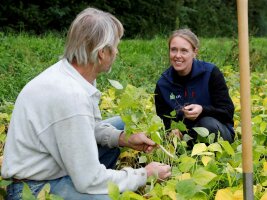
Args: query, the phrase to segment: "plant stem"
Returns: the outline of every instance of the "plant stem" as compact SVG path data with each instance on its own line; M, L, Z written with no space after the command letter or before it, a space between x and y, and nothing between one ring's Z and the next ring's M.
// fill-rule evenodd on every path
M173 155L169 152L161 145L158 146L163 150L164 154L165 153L169 156L173 158L174 158L174 155Z

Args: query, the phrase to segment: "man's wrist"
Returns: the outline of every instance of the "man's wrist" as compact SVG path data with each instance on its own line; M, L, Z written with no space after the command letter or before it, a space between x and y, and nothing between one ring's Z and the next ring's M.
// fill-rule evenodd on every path
M122 147L123 147L127 146L126 137L124 131L122 131L119 137L119 146Z

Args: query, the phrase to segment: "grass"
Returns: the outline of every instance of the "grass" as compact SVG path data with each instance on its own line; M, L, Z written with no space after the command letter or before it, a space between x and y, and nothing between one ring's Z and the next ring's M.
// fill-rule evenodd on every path
M25 33L17 34L19 35L0 33L0 102L7 101L14 102L18 94L25 84L45 69L57 61L63 52L64 46L65 36L56 35L51 33L46 34L40 37L29 35ZM107 88L107 78L119 80L123 84L129 83L138 87L145 86L149 92L152 92L156 81L164 70L169 66L168 53L167 38L157 37L150 40L142 40L138 39L132 40L122 40L119 46L119 54L113 66L113 71L109 74L103 74L98 79L98 88L103 91ZM231 66L238 71L238 41L234 38L200 38L200 42L199 59L214 63L221 68ZM251 38L251 69L254 71L264 72L267 67L266 58L267 60L267 38Z
M224 199L225 195L230 196L242 194L241 184L242 180L242 173L237 170L241 168L241 130L239 80L238 51L238 41L234 38L200 38L201 46L199 53L199 58L203 60L215 63L224 72L231 96L235 105L235 128L237 135L236 141L230 146L228 146L222 142L216 143L216 148L211 148L203 152L201 146L194 147L199 154L193 155L190 153L178 151L180 156L174 159L169 157L165 158L168 164L168 158L173 165L173 179L161 183L161 186L157 185L146 193L152 196L158 196L158 199L163 199L163 190L168 195L196 195L200 199L214 199L215 195L219 199ZM14 102L19 92L26 83L46 68L55 63L63 52L64 44L64 38L58 35L48 34L42 37L31 36L24 33L17 35L0 33L0 137L0 156L3 147L13 105L6 102L1 106L2 102L7 101ZM167 38L156 37L150 40L123 40L119 46L119 55L113 66L113 71L109 74L102 74L98 80L98 86L100 90L105 91L110 87L107 80L108 78L117 80L123 84L131 84L137 87L143 86L149 92L153 92L156 81L160 75L169 65L168 56ZM253 140L253 158L255 199L260 199L263 195L267 196L266 189L267 176L266 175L266 164L267 124L266 120L267 100L267 78L265 74L267 53L267 38L250 38L251 84L252 126ZM164 161L164 155L162 151L156 151L156 154L152 154L150 159ZM178 180L178 178L189 174L197 182L195 183L189 180ZM199 185L205 185L206 189L200 194L192 194L198 189ZM143 98L143 102L139 102L140 98L135 102L140 104L139 108L145 105L150 105ZM183 192L182 188L194 188L189 192ZM167 150L169 151L175 148L169 145ZM136 157L134 161L135 166L139 164ZM212 160L207 163L202 161L206 159ZM128 197L133 194L121 194ZM176 140L176 146L180 148ZM217 177L213 179L215 173ZM134 94L130 96L137 97ZM206 184L207 180L211 181ZM151 122L154 120L147 120Z

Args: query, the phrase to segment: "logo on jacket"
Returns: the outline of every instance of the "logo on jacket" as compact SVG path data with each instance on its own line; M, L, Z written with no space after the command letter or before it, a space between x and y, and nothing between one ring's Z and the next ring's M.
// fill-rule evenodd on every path
M173 100L182 98L182 96L180 95L175 96L172 92L170 95L170 100Z
M174 100L175 98L175 96L172 92L170 95L170 100Z

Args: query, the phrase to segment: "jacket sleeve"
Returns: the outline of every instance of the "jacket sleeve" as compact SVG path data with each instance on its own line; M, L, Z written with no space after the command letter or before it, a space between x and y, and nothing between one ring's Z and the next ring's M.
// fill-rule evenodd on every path
M165 116L169 116L170 114L170 110L171 110L167 105L164 100L160 91L158 84L157 84L154 92L155 96L155 102L156 112L158 116L162 119L166 130L170 129L171 125L171 119Z
M211 99L211 105L207 106L203 106L203 110L201 116L209 116L213 117L217 119L223 123L228 123L232 125L233 125L234 105L229 94L229 91L222 73L217 67L214 67L213 71L211 72L211 76L209 82L209 87Z

